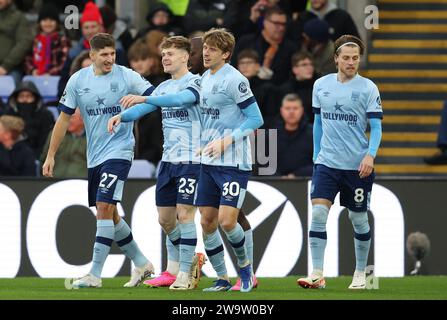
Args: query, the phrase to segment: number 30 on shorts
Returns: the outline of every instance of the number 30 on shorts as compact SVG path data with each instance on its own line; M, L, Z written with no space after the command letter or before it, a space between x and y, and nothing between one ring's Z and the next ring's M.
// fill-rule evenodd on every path
M239 195L240 191L240 186L238 182L227 182L223 184L223 187L222 196L225 196L229 194L235 197Z

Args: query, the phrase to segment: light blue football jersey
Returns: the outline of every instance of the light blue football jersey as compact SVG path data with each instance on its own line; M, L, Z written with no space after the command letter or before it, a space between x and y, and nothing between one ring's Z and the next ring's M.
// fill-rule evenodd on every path
M201 130L199 105L200 97L200 84L201 80L199 75L194 75L189 72L179 79L170 79L163 82L153 91L152 96L159 96L167 94L174 94L187 89L193 92L197 99L197 103L180 107L161 107L163 133L164 139L162 161L175 163L184 162L191 162L200 163L200 156L196 155L200 147L200 138Z
M383 118L383 114L380 96L377 86L372 81L357 74L352 80L342 83L337 80L337 74L333 73L325 76L316 81L313 88L313 98L312 102L315 113L320 113L322 122L322 130L321 149L315 162L317 164L322 164L331 168L346 170L358 170L360 164L368 150L368 140L366 134L367 124L368 118Z
M75 108L79 106L85 127L87 142L87 168L92 168L110 159L123 159L131 161L133 159L134 149L133 122L122 123L115 128L115 133L111 135L107 130L108 120L113 116L120 113L122 109L118 101L127 94L148 95L155 89L149 82L133 70L115 64L108 74L97 76L94 73L93 65L80 70L70 77L60 101L60 110L68 114L74 114Z
M214 140L222 138L231 134L234 130L238 129L246 118L241 110L247 107L256 101L250 88L248 80L236 69L228 64L224 64L215 74L211 74L209 69L203 74L201 84L201 102L200 106L202 125L202 136L201 134L202 147ZM210 157L202 155L201 162L208 165L237 167L241 170L250 171L252 166L251 147L248 135L242 139L229 146L221 157L214 159Z

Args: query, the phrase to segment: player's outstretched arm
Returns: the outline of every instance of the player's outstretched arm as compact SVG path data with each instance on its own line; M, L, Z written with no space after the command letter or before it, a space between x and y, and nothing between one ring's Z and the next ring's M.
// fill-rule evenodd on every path
M146 96L142 96L129 94L121 98L119 102L120 102L121 106L122 106L126 109L138 104L145 103L146 101Z
M382 133L381 119L377 118L371 118L369 122L371 128L368 151L366 155L363 159L358 169L360 178L364 178L369 176L372 172L374 168L374 159L377 153L378 149L380 145Z
M42 171L43 176L48 177L53 177L53 171L55 164L54 158L57 151L66 133L71 115L64 112L61 112L57 120L53 129L50 141L48 152L43 167Z
M120 114L113 116L108 122L107 129L110 134L114 134L114 128L118 126L122 122L129 122L134 121L151 112L155 111L157 108L156 106L144 103L136 105L132 108L126 110Z
M159 107L171 107L190 106L194 104L199 102L199 96L198 92L194 89L187 88L186 89L174 94L168 94L157 96L149 96L145 97L146 99L146 103L152 104Z

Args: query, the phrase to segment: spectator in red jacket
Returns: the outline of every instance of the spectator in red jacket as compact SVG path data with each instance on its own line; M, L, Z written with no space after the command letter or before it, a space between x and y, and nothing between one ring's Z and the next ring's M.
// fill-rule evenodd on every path
M61 33L59 15L57 8L50 4L48 4L43 6L39 13L38 20L38 25L39 33L34 39L32 53L27 56L25 62L25 73L35 75L33 76L48 75L60 75L60 73L67 57L69 51L70 45L68 38Z

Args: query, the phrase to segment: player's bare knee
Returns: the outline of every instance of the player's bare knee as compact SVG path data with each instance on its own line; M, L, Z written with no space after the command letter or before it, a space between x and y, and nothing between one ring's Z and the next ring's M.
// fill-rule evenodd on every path
M237 223L237 221L232 220L234 219L224 218L219 218L219 224L224 231L229 232L235 228Z
M192 206L181 205L179 206L178 204L177 209L177 218L179 222L183 224L192 222L195 220L194 219L196 208Z
M107 219L113 219L115 210L116 209L116 205L114 204L102 202L98 202L96 203L97 213L97 218L98 220Z
M218 223L216 218L213 218L209 216L205 216L203 215L202 214L200 224L201 222L202 229L205 234L209 234L215 232L213 231L217 230Z
M178 218L179 223L185 224L187 223L194 222L194 215L186 214L180 214L179 213Z
M168 218L164 216L159 215L158 221L163 230L167 233L169 233L175 228L176 224L176 220L173 220Z

